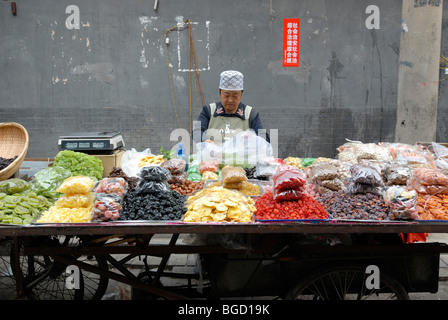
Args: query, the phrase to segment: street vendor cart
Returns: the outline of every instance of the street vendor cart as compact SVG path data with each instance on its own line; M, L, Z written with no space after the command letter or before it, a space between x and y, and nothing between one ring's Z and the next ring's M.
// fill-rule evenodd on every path
M340 222L328 220L317 223L313 222L193 223L125 223L115 222L107 223L35 225L21 226L0 226L4 259L6 254L10 260L17 297L33 299L102 299L110 279L127 284L134 288L135 298L170 299L217 299L227 297L250 297L265 296L287 299L407 299L410 292L437 292L438 288L440 254L448 252L446 245L439 243L418 243L406 244L396 240L396 234L422 232L429 233L444 233L448 231L448 224L444 222L419 221L407 222ZM174 273L166 268L170 255L184 253L200 254L202 262L200 269L190 273ZM159 257L160 261L155 268L145 267L136 275L128 270L125 263L137 256L142 258ZM67 285L70 274L66 269L71 265L79 268L80 281L71 289ZM200 236L209 240L201 243L184 243L178 239L186 234ZM352 238L352 243L331 245L325 240L338 235ZM379 284L369 285L369 265L379 269ZM152 243L153 235L163 234L171 236L167 244ZM171 286L165 285L167 279L184 279L186 284Z

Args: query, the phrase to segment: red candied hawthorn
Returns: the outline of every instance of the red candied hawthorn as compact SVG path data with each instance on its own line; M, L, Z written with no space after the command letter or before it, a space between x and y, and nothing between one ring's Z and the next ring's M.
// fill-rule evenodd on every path
M255 201L256 208L255 217L259 220L279 220L302 219L327 219L329 216L323 205L309 195L305 194L298 200L284 201L274 201L272 192L268 191Z

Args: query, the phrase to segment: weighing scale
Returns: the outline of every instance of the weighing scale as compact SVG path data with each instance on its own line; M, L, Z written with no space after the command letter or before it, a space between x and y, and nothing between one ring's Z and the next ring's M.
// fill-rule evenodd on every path
M120 132L112 131L114 132L88 132L74 133L66 135L60 136L58 142L58 150L69 150L82 152L86 153L97 154L104 154L113 153L114 150L120 149L124 149L125 145L122 137Z

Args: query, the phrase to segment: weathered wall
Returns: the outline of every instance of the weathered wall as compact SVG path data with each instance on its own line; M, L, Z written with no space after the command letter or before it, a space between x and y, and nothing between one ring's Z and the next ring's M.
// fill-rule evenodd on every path
M445 74L444 67L448 67L448 62L442 62L439 76L440 82L437 84L428 84L431 85L438 85L439 93L437 116L437 122L436 141L441 142L448 142L448 74ZM442 27L441 56L447 58L448 58L448 4L446 1L443 6Z
M186 19L190 19L204 98L207 103L218 100L219 73L226 69L236 69L245 73L245 90L242 101L259 109L264 127L278 130L279 156L335 156L337 146L345 142L345 138L367 142L393 141L395 134L402 1L379 0L374 2L380 9L380 29L368 30L365 25L367 17L366 8L373 1L359 0L254 0L248 1L160 0L157 10L153 9L154 1L132 0L76 0L72 1L38 0L19 0L17 17L11 14L9 1L0 1L0 122L15 121L24 125L30 134L29 158L52 157L57 153L57 140L60 134L82 131L121 130L127 146L141 150L148 147L156 153L161 146L170 148L176 143L170 140L171 131L179 127L172 101L165 45L165 31ZM168 51L172 74L174 98L181 128L188 129L191 121L196 119L199 107L194 93L190 116L188 30L170 32ZM282 18L301 18L300 68L282 68ZM79 30L70 30L64 25L68 15L65 10L68 5L77 5L80 10L81 26ZM447 140L446 122L438 120L437 140Z

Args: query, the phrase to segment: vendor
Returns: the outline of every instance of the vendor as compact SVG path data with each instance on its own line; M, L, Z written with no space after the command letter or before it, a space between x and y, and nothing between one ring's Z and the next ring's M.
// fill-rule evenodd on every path
M203 141L220 144L225 142L241 131L252 130L259 136L259 129L263 129L259 115L251 106L246 105L241 102L243 90L243 74L238 71L230 70L228 71L223 71L220 76L219 88L220 102L212 103L203 107L199 117L201 134L196 134ZM271 142L267 133L260 136Z

